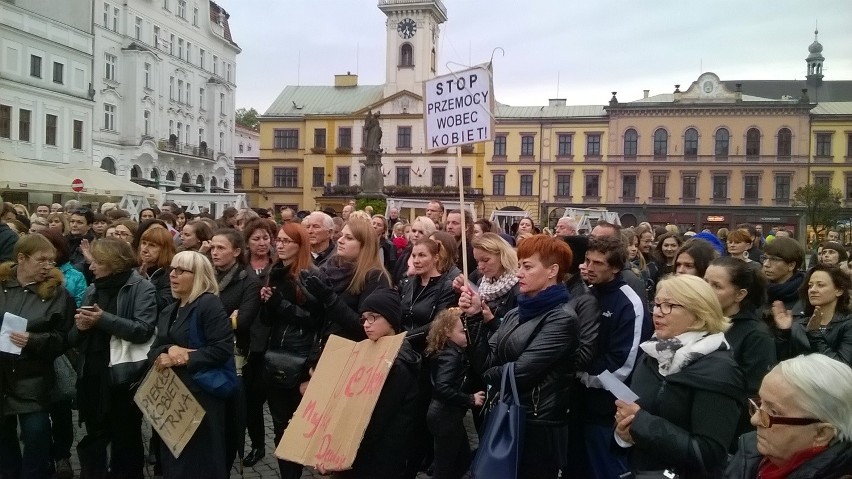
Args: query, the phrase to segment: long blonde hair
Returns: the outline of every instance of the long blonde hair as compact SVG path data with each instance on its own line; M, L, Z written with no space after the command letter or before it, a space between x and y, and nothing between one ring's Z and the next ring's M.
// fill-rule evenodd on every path
M373 270L379 270L384 279L389 287L391 287L390 275L379 258L378 240L370 222L369 218L357 216L351 216L346 224L349 228L353 236L360 244L360 251L356 260L354 273L346 291L356 295L360 294L364 289L368 274Z
M426 344L425 354L430 355L444 349L449 338L458 321L462 321L461 316L461 309L457 307L452 307L438 313L432 322L426 340Z

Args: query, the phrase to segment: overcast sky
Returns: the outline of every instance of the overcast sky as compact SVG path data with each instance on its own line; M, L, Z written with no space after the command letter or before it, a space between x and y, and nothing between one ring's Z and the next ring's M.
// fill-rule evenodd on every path
M806 73L805 60L817 20L825 58L825 80L852 80L852 0L783 0L632 1L518 0L444 0L449 19L442 26L439 48L439 74L448 73L447 61L467 65L488 61L495 46L504 48L506 55L494 55L495 99L510 105L542 105L558 95L572 104L606 104L614 90L621 102L641 98L643 89L651 89L651 95L672 92L676 83L687 87L704 71L713 71L723 80L746 79L803 79ZM332 85L335 73L358 72L360 84L382 84L385 79L385 16L377 7L377 0L215 0L229 12L232 35L243 51L237 58L237 107L253 107L263 113L286 85Z

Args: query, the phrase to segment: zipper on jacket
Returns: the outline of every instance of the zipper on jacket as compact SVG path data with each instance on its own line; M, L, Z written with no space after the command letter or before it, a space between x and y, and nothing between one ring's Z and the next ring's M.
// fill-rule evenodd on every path
M540 398L540 386L536 385L532 392L533 414L534 417L537 417L538 413L538 405Z

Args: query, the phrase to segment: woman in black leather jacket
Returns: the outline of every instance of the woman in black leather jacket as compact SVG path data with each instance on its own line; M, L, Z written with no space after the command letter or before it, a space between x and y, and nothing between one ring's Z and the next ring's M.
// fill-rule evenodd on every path
M168 270L176 251L174 240L168 230L153 223L140 237L138 250L139 273L155 286L158 311L162 311L165 307L174 302L170 287Z
M487 384L496 390L499 386L503 364L514 362L516 381L521 403L526 412L527 420L519 467L519 478L554 478L562 465L566 436L564 426L567 420L569 380L573 369L569 358L578 347L576 314L568 305L568 293L563 281L572 260L571 250L563 240L542 235L535 235L523 241L518 247L519 269L517 273L521 294L518 298L518 307L507 314L496 332L488 340L481 334L477 343L471 345L471 358L473 370L480 373ZM466 287L458 304L466 312L475 313L473 294Z

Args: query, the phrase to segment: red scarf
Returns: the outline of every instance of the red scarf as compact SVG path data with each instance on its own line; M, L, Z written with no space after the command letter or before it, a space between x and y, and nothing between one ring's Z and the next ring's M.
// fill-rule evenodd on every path
M808 448L795 454L787 461L781 465L776 465L769 461L768 458L763 458L759 466L758 479L784 479L793 472L800 466L809 460L826 450L826 446Z

